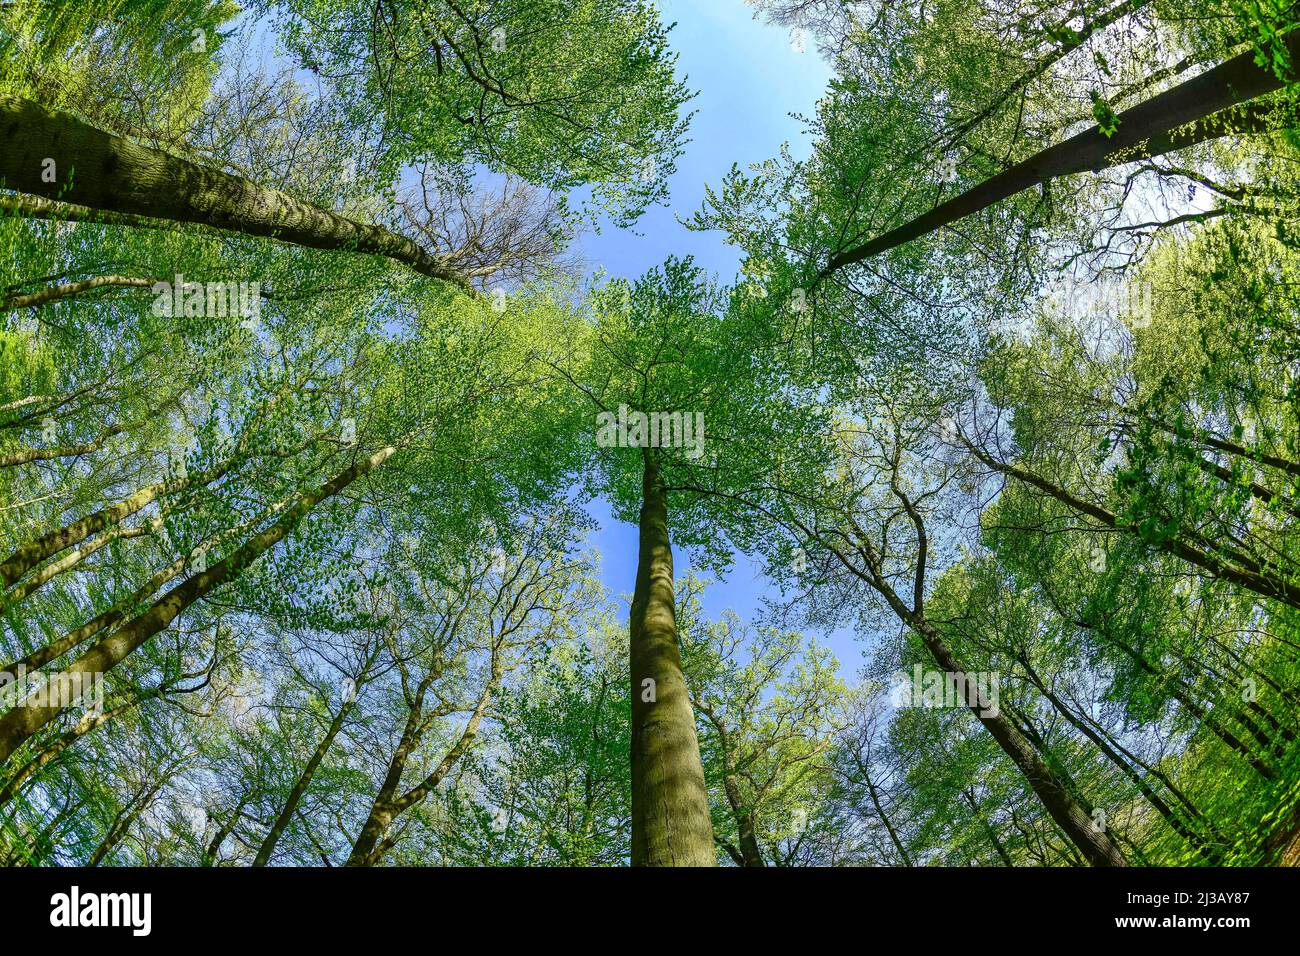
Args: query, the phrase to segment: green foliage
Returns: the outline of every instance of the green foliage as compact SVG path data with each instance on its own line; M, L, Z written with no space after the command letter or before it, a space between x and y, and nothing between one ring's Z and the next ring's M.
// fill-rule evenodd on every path
M315 0L290 4L279 21L287 45L304 67L331 83L347 103L354 123L375 128L392 169L407 162L478 163L559 190L590 186L597 205L621 225L630 224L650 204L664 201L689 119L682 111L691 94L674 77L674 59L656 8L639 0L512 0L508 2L391 2L378 5L347 0Z
M636 522L651 461L666 486L670 537L694 569L676 582L678 637L720 862L741 865L1086 865L1091 852L1050 801L1089 817L1130 864L1259 865L1295 860L1300 840L1300 553L1300 313L1293 89L1256 102L1269 126L1032 189L870 258L834 258L923 215L1083 128L1114 136L1121 112L1252 44L1260 67L1289 82L1293 4L1131 1L1064 12L952 0L918 6L761 0L762 15L812 30L837 75L809 118L810 156L788 149L714 182L688 228L716 231L742 254L734 282L676 257L636 279L584 276L556 255L582 216L627 225L666 196L691 116L660 12L642 0L302 1L236 6L208 0L114 0L82 6L22 0L0 4L0 94L32 100L119 136L240 177L239 194L269 203L279 190L346 235L317 249L237 233L223 207L204 226L0 199L0 667L51 676L99 653L104 708L55 707L35 730L10 718L27 688L0 687L0 860L9 865L401 864L623 866L631 859L631 682L626 608L600 584L587 506L599 497L616 519ZM709 611L698 569L722 575L761 560L769 587L752 619ZM445 281L355 249L375 224L404 235L462 281ZM993 702L917 700L909 680L992 676ZM847 674L820 637L852 629L868 650L861 673ZM252 291L240 310L208 305L229 283ZM203 292L172 309L171 283L197 283ZM255 64L267 49L293 60L277 73ZM178 612L153 634L149 610Z

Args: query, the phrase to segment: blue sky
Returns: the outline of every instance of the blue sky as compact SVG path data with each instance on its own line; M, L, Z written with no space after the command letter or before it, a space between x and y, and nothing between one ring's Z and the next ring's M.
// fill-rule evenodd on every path
M809 39L806 53L793 52L789 31L752 19L752 9L741 0L660 0L663 21L677 24L670 35L671 48L678 53L678 74L697 95L687 108L697 111L688 134L690 140L670 182L671 198L668 206L649 210L631 231L605 227L599 235L586 235L580 246L592 267L602 267L613 276L634 277L663 262L670 255L695 257L697 263L727 281L735 274L739 260L737 250L723 242L720 234L691 233L677 223L677 214L688 218L702 203L706 184L718 185L734 162L743 166L776 156L783 142L788 142L797 157L807 156L810 146L801 124L789 114L811 115L832 74Z
M788 142L795 157L806 157L811 147L801 123L789 114L811 115L832 74L809 39L806 53L795 52L789 32L752 18L752 9L740 0L665 0L660 5L665 22L677 22L669 41L679 55L678 70L698 96L687 107L696 111L685 152L670 183L671 197L668 206L652 209L630 231L604 226L599 234L585 235L580 247L591 268L602 268L612 276L633 278L663 262L669 256L693 256L698 264L728 283L740 265L738 250L724 243L722 234L690 232L679 224L676 216L689 217L702 203L706 184L719 185L734 162L743 166L771 158ZM604 501L598 501L589 509L600 525L591 542L601 550L605 586L626 604L634 585L637 548L636 527L612 518ZM714 618L730 607L746 620L753 620L770 585L760 563L741 555L725 579L714 584L705 595L705 611ZM861 662L862 647L847 631L818 636L835 651L846 679L854 674ZM677 549L674 560L679 577L690 568L689 554Z

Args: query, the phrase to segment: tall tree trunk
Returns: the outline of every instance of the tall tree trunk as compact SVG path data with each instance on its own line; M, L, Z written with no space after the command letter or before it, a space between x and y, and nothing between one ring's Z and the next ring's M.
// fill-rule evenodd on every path
M183 557L156 572L145 584L110 608L59 638L33 651L21 659L3 668L11 674L36 670L82 644L101 631L115 626L126 618L137 605L151 596L160 588L183 571L187 558Z
M0 457L0 469L36 462L83 456L99 450L113 437L127 431L127 425L117 424L105 429L90 441L69 445L48 446L39 448L31 447L24 447Z
M163 517L156 517L134 527L118 526L93 539L83 543L20 582L9 591L0 595L0 614L25 600L56 577L74 568L106 546L115 541L151 536L163 526Z
M472 746L482 719L492 698L500 684L503 674L502 663L494 649L490 677L481 694L457 741L435 768L423 781L397 797L403 769L411 748L419 742L419 734L411 735L412 724L409 720L398 754L390 765L389 771L363 828L355 843L346 865L350 867L377 865L394 844L394 838L385 835L386 830L399 815L423 800L432 792ZM418 714L413 711L411 719L418 720Z
M386 834L397 815L395 804L401 777L411 744L406 740L405 736L390 764L385 778L373 802L369 813L354 843L346 865L350 867L371 866L378 862L378 848L386 838Z
M963 795L974 816L980 823L1003 865L1010 868L1015 865L1004 844L1001 840L991 822L982 811L970 789L963 791Z
M153 690L97 715L88 714L72 728L57 738L8 778L0 791L0 807L7 805L21 790L25 782L83 736L116 717L136 707L145 699L158 695L159 691Z
M205 848L202 862L204 866L213 866L217 861L221 846L243 817L244 809L252 797L252 792L250 791L242 796L239 802L218 827L212 839Z
M161 497L193 487L203 487L223 476L234 462L228 461L216 467L189 478L174 478L153 483L115 503L20 545L0 563L0 585L8 587L43 561L99 532L116 525L145 508Z
M8 759L29 737L58 716L64 708L60 701L73 699L79 681L105 674L151 637L165 628L188 607L218 586L238 576L244 568L278 543L313 509L386 461L397 449L387 446L355 462L322 486L299 495L293 506L279 521L257 534L230 555L203 572L192 576L152 604L149 609L105 637L78 658L65 670L51 676L46 692L51 703L39 704L33 701L12 708L0 718L0 761Z
M105 288L150 288L159 280L148 278L113 275L104 275L85 280L54 285L30 294L20 294L16 293L0 299L0 310L11 310L38 306L83 294L87 292Z
M741 813L737 818L738 836L739 847L743 862L745 867L762 867L766 865L756 837L754 814L752 810Z
M920 541L920 555L913 591L914 609L905 603L889 581L879 573L879 559L868 557L868 571L858 566L824 536L800 523L799 529L808 540L819 539L847 569L878 592L900 620L918 636L935 661L957 688L964 688L967 704L976 718L988 730L1005 754L1014 762L1049 814L1071 843L1081 851L1089 864L1096 866L1127 866L1127 861L1105 832L1094 825L1093 820L1022 733L989 701L982 700L978 685L960 665L938 631L925 617L923 611L924 580L927 540L920 517L909 504L910 516L917 528Z
M99 532L116 525L162 498L187 490L204 488L224 477L243 459L253 432L249 430L241 437L233 455L197 474L157 481L112 504L20 545L0 563L0 587L9 587L43 561ZM293 452L305 450L317 440L313 435L294 448ZM283 390L272 400L270 407L278 404L285 394Z
M1084 621L1076 620L1075 624L1092 630L1108 643L1124 652L1145 672L1158 679L1167 687L1172 697L1232 750L1239 754L1263 777L1270 780L1278 779L1278 771L1258 756L1251 748L1220 721L1216 711L1208 710L1194 699L1183 682L1174 675L1153 664L1137 650L1104 629L1093 626Z
M748 867L764 867L766 863L757 840L755 821L755 807L746 805L734 773L733 760L728 745L724 739L723 746L728 748L724 756L724 791L737 827L738 849L741 865Z
M1126 866L1127 862L1105 831L1094 825L1094 821L1040 756L1031 743L999 712L971 700L970 709L1020 770L1052 818L1092 866ZM925 619L917 620L913 614L912 625L940 667L961 682L955 686L974 687L936 630Z
M895 849L898 853L904 865L909 867L914 865L912 860L880 798L879 790L872 778L869 768L858 753L854 751L851 756L862 775L866 786L868 795L877 816L882 822Z
M1030 664L1026 655L1021 655L1020 662L1032 683L1060 715L1093 743L1107 759L1136 785L1148 803L1166 822L1169 826L1211 864L1218 861L1218 851L1178 813L1151 787L1143 774L1115 751L1103 737L1099 734L1056 694Z
M466 278L408 238L381 227L357 222L220 170L209 168L118 137L89 125L68 113L52 111L32 101L13 97L0 97L0 178L9 189L110 212L201 224L320 249L348 250L382 256L398 261L422 274L468 287ZM47 158L56 161L54 182L46 182Z
M118 815L108 832L87 861L86 866L93 867L100 865L110 852L125 838L130 828L149 806L168 777L164 777L150 787L129 809Z
M344 703L333 719L325 735L319 742L291 791L284 806L260 846L252 865L258 867L267 865L281 836L291 820L317 769L340 732L353 705Z
M140 604L184 570L189 556L182 556L158 571L138 589L89 621L68 632L61 637L31 652L23 658L3 668L8 673L29 672L41 667L84 643L103 630L114 627L122 621ZM281 512L292 503L293 499L286 499L267 509L257 517L204 540L203 547L214 546Z
M859 246L835 253L819 275L819 281L837 270L903 244L973 214L1022 191L1060 177L1152 157L1236 132L1256 132L1263 128L1266 113L1264 109L1230 110L1235 106L1281 88L1283 83L1272 71L1256 65L1254 51L1248 51L1119 114L1117 130L1108 138L1095 127L1043 150L941 204L914 219ZM1292 31L1281 38L1293 58L1300 58L1300 31Z
M673 563L668 527L667 497L654 449L642 448L644 468L638 567L630 620L632 833L631 863L635 866L715 866L717 862L706 788L694 720L681 665L676 629Z

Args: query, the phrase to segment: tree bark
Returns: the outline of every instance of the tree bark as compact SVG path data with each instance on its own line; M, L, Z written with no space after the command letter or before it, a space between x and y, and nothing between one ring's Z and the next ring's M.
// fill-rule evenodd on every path
M104 275L85 280L54 285L30 294L14 294L0 300L0 309L11 310L42 305L51 302L77 296L90 291L103 288L151 288L157 280L153 279L113 275Z
M225 172L203 166L127 140L94 127L65 112L56 112L30 100L0 96L0 177L7 188L53 200L65 201L108 212L200 224L319 249L346 250L379 255L401 263L424 275L470 287L462 275L406 237L379 226L360 223ZM55 160L55 182L46 182L47 159Z
M1079 628L1093 632L1101 641L1125 653L1141 669L1167 686L1172 697L1202 723L1231 749L1239 754L1262 776L1270 780L1277 779L1277 772L1255 754L1247 745L1220 722L1212 711L1208 711L1194 700L1181 680L1174 675L1148 661L1136 648L1130 646L1112 633L1104 625L1104 621L1096 623L1074 617L1061 608L1049 587L1042 590L1060 617Z
M34 671L82 644L101 631L115 626L126 618L136 605L148 598L169 581L184 570L186 558L182 557L157 572L141 587L107 610L55 640L35 650L23 658L7 666L4 670L15 675L20 669L27 672Z
M252 865L256 867L266 866L270 859L280 838L291 820L317 769L344 725L347 715L352 709L352 704L344 703L331 722L327 732L318 744L291 791L283 808L260 846Z
M992 824L981 810L972 793L968 790L964 790L963 795L974 816L980 823L1003 865L1009 868L1014 867L1014 863Z
M115 717L132 709L140 704L146 698L142 696L134 698L97 716L88 715L75 726L57 738L53 742L6 780L0 792L0 807L5 807L21 789L24 783L79 739ZM156 691L146 696L156 696Z
M423 730L413 731L421 716L417 710L412 712L397 753L391 763L384 783L372 806L371 812L356 841L346 865L350 867L377 865L396 841L385 834L392 822L406 810L425 799L438 785L473 744L478 728L503 675L502 664L494 650L491 676L456 742L430 774L417 785L399 796L397 794L407 757L422 735Z
M923 603L928 541L922 518L910 501L901 496L905 510L917 529L919 554L913 590L914 608L907 605L881 571L882 561L869 545L864 552L867 569L857 565L822 534L797 521L796 526L806 540L820 540L848 571L861 579L880 594L899 619L917 635L935 661L957 688L967 688L967 704L978 721L988 730L1005 754L1014 762L1049 814L1071 843L1081 851L1089 864L1096 866L1127 866L1127 861L1105 832L1094 826L1092 819L1025 737L996 707L992 707L969 689L977 686L959 664L939 633L924 616Z
M138 604L144 601L184 570L188 556L182 556L159 570L138 589L89 621L68 632L61 637L33 651L21 659L2 669L14 675L21 669L29 672L41 667L90 639L103 630L114 627L126 618ZM291 503L291 498L272 506L256 518L204 540L204 546L212 546L230 538L284 510Z
M388 446L355 462L324 485L303 494L279 521L254 536L229 556L202 573L194 575L156 601L148 610L120 627L84 653L65 670L51 676L47 689L51 703L15 706L0 718L0 761L7 760L29 737L58 716L64 708L59 702L73 698L77 680L107 673L151 637L167 627L186 608L218 586L234 578L254 560L276 545L313 509L386 461L397 449Z
M740 813L737 820L739 847L744 866L761 868L766 865L756 837L753 810Z
M118 526L93 539L78 546L17 584L11 590L0 595L0 614L25 600L50 581L74 568L106 546L115 541L149 536L157 532L163 525L163 518L156 517L134 527Z
M240 801L227 817L225 821L219 825L212 839L205 849L203 859L203 866L213 866L218 860L221 845L237 825L243 815L244 809L252 796L251 791L241 797Z
M164 776L150 787L128 811L118 816L101 842L87 861L86 866L91 867L99 866L107 856L126 836L130 828L149 806L168 778Z
M1081 718L1053 691L1029 663L1026 656L1021 656L1020 662L1031 682L1060 715L1093 743L1107 759L1136 785L1148 803L1165 821L1170 827L1212 865L1218 861L1219 853L1194 827L1194 823L1187 822L1163 799L1147 781L1142 773L1111 748L1106 740Z
M970 706L973 713L1022 772L1052 818L1092 866L1127 866L1127 861L1104 830L1099 829L1062 782L1039 755L1031 744L1002 714L973 701ZM909 622L917 632L940 667L961 682L955 686L973 686L945 643L931 625L923 620Z
M155 482L110 505L20 545L0 563L0 587L8 587L43 561L101 531L139 512L161 497L192 488L204 487L221 478L236 464L236 459L232 458L191 477L166 479Z
M34 462L55 460L61 458L82 456L99 450L112 438L128 429L126 425L118 424L105 429L92 440L74 445L64 445L39 448L22 448L0 458L0 468L7 468Z
M638 568L630 621L632 828L631 863L635 866L715 866L717 861L705 782L693 716L682 671L675 620L673 563L668 527L667 497L654 449L644 448L643 504L641 509Z
M875 256L973 214L1022 191L1060 177L1157 156L1210 139L1238 132L1257 132L1264 128L1267 110L1253 108L1232 113L1231 108L1281 88L1284 83L1272 72L1256 65L1254 51L1248 51L1119 114L1117 130L1107 138L1096 126L1039 152L971 188L918 217L867 242L833 255L818 277L819 281L844 266ZM1300 31L1292 31L1281 38L1293 58L1300 57Z

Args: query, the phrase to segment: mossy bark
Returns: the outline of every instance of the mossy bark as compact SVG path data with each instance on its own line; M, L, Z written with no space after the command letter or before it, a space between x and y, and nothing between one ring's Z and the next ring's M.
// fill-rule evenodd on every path
M681 664L676 630L673 561L668 528L667 496L654 450L643 448L644 470L637 579L631 611L631 691L632 865L637 866L715 866L717 861L705 782L693 716Z

